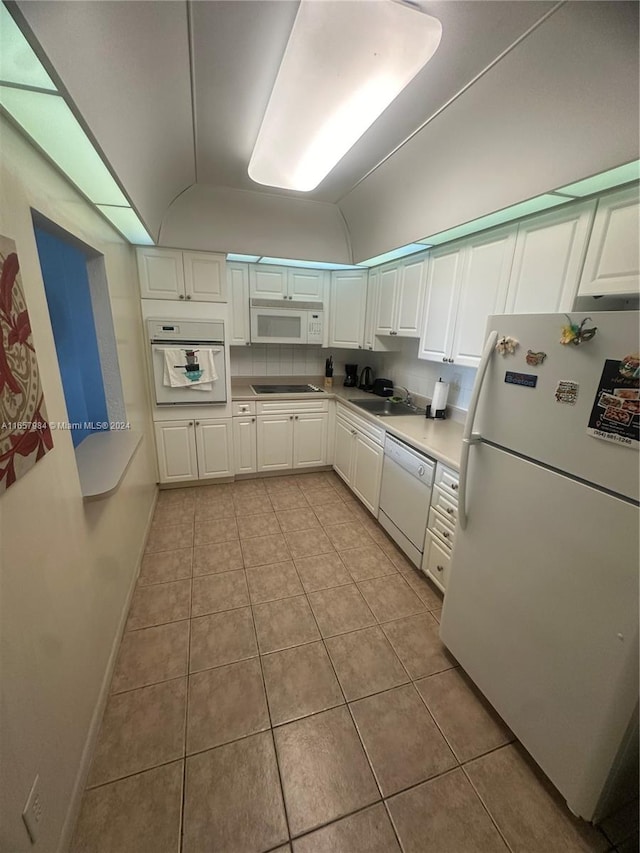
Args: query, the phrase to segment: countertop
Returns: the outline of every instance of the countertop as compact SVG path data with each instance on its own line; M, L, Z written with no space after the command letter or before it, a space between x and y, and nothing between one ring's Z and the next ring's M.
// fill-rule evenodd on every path
M342 385L343 377L334 377L334 386L329 390L323 390L321 394L255 394L250 387L253 384L311 384L323 387L324 377L303 376L305 377L268 376L270 377L232 377L232 400L237 401L247 400L314 399L322 397L339 401L363 418L382 426L385 430L435 459L457 470L459 470L463 424L453 420L436 420L417 415L382 417L374 415L350 403L349 399L370 399L372 394L354 388L346 388Z

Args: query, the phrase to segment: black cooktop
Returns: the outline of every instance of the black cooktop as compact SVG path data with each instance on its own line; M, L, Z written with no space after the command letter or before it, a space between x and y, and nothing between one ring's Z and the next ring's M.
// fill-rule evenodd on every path
M268 394L305 393L318 393L323 391L319 387L312 385L277 384L263 384L261 385L253 385L251 386L256 394Z

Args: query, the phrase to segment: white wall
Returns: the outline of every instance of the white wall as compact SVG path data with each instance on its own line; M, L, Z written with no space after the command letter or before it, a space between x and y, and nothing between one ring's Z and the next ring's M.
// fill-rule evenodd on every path
M639 93L638 72L638 7L636 3L614 2L567 2L518 46L339 202L350 232L355 263L605 170L638 158Z
M55 431L53 449L0 498L0 849L9 853L54 853L59 850L70 805L83 782L83 755L95 714L144 541L155 494L155 467L143 357L134 252L14 130L0 117L1 187L0 232L16 241L48 415L51 421L68 421L31 219L31 207L104 254L127 416L133 428L145 435L118 491L110 498L85 504L81 496L70 432ZM20 816L36 773L40 775L43 821L38 846L33 849Z
M262 256L342 263L351 263L351 250L347 228L339 208L333 204L271 194L204 185L195 185L176 198L166 212L160 230L159 244L164 246L198 250L250 254Z

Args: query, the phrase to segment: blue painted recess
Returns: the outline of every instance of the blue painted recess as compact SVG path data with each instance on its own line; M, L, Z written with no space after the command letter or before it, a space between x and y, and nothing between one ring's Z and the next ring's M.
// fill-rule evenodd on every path
M74 447L78 446L83 439L98 430L90 424L104 424L109 422L87 271L85 255L74 246L39 228L34 229L63 386L69 421L73 426L71 433Z

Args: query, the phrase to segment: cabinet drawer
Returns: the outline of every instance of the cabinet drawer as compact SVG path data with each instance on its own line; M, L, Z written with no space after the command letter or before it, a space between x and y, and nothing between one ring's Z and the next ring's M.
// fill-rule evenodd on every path
M450 568L451 556L447 548L428 530L425 542L425 549L423 558L422 569L433 581L440 590L444 592L446 589Z
M447 467L438 462L434 484L447 492L457 498L457 496L459 485L459 473Z
M451 523L455 525L458 515L458 504L457 497L455 497L436 486L433 490L431 501L431 507L435 510Z
M448 523L446 519L432 508L429 513L428 530L437 535L445 545L451 548L453 544L455 533L455 529L453 525Z
M328 412L329 400L290 400L256 401L257 415L266 414L291 413L296 414L307 413Z
M233 416L256 415L256 401L232 401L232 412Z

